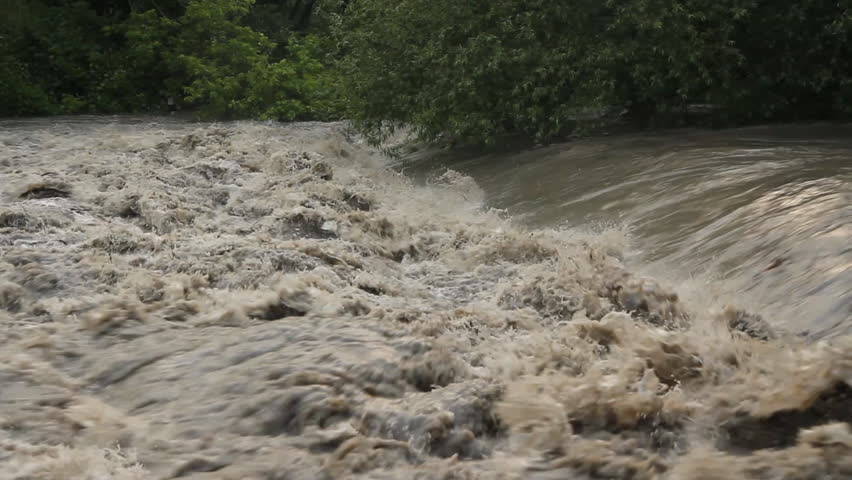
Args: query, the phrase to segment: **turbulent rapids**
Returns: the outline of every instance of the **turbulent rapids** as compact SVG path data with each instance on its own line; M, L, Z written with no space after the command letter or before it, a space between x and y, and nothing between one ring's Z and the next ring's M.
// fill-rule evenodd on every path
M644 277L625 262L626 237L618 228L600 232L524 227L501 211L486 209L483 192L470 177L449 169L422 186L386 168L386 161L340 125L236 123L205 125L158 119L99 118L1 123L0 130L0 479L33 480L169 479L292 480L327 479L569 479L702 480L839 479L852 477L852 340L841 335L819 343L778 329L764 313L743 305L694 301L676 285Z

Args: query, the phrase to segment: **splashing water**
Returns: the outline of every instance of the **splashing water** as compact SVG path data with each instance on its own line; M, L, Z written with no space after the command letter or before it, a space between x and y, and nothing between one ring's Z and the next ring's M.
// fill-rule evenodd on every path
M736 283L789 245L785 234L763 238L762 227L819 234L825 262L835 244L824 212L843 215L844 169L828 174L803 165L801 183L783 181L786 162L776 159L777 178L714 145L715 161L666 160L665 151L688 151L689 138L678 148L638 139L571 145L571 163L559 147L534 153L540 160L509 168L499 159L487 170L471 159L422 187L384 167L386 161L336 124L195 124L160 118L94 117L0 122L0 359L0 479L85 479L333 479L555 479L559 478L700 479L846 478L852 474L852 433L849 428L852 375L852 344L809 307L799 309L801 325L789 323ZM804 262L819 276L827 273L803 245L753 281L757 292L791 288L791 272ZM720 271L718 296L701 293L706 283L675 281L678 262L687 276L698 268ZM554 227L591 219L632 224L632 231ZM838 262L837 280L811 295L834 295L848 272ZM816 332L811 340L786 333L785 328L804 325ZM633 152L621 166L600 163L601 155L619 158L619 151ZM547 168L569 163L574 186ZM648 277L656 262L669 268L661 283ZM483 206L506 207L522 221ZM630 255L627 239L639 244L642 254ZM539 188L531 178L563 188ZM607 219L589 212L623 212ZM750 225L748 239L732 241ZM762 241L766 259L753 253ZM801 218L788 228L782 218ZM687 181L690 168L702 174ZM724 297L735 289L748 295Z
M776 327L815 339L852 333L852 161L852 127L808 126L761 127L715 132L680 131L666 135L627 136L582 141L521 152L485 155L457 155L437 161L404 163L408 172L420 176L447 166L473 176L486 192L488 205L506 209L527 224L541 229L560 225L576 228L591 224L616 224L629 231L636 258L631 267L677 282L699 279L701 289L713 289L715 297L736 301L766 315Z

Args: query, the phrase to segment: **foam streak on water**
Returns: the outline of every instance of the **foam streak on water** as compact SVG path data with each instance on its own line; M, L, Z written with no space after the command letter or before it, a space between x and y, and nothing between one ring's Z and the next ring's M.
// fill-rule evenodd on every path
M852 475L852 433L849 428L852 375L852 342L839 336L828 344L787 337L755 313L699 296L693 286L660 284L624 264L625 236L617 229L597 234L524 227L482 207L483 191L468 177L450 171L422 188L382 167L384 160L334 124L188 124L159 118L100 118L0 123L0 417L0 479L506 479L845 479ZM793 212L809 204L793 202L763 206ZM802 194L829 198L805 185Z

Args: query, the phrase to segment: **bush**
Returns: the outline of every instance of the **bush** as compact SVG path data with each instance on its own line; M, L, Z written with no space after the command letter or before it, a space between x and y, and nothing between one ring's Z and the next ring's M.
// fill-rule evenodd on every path
M32 81L26 66L8 52L0 51L0 117L8 116L36 115L53 113L54 109L46 92L37 84Z
M400 125L412 125L420 136L430 139L446 134L463 141L488 143L510 132L542 139L552 138L606 112L626 112L641 123L678 124L689 119L689 105L709 103L718 106L714 120L734 122L835 116L849 111L850 58L842 52L849 51L850 13L829 0L771 2L767 0L582 0L567 2L534 0L360 0L351 2L336 24L337 37L348 55L342 65L352 117L373 139L382 139Z
M346 115L376 142L403 124L428 141L442 136L468 143L492 143L502 136L519 134L545 141L605 119L626 117L643 125L680 125L697 121L689 112L695 104L711 105L712 116L703 117L717 125L811 119L847 119L852 111L852 10L835 0L576 0L569 2L526 0L140 0L125 2L83 0L15 0L0 3L0 115L135 112L161 109L169 96L206 118L253 118L286 120L335 119Z
M320 37L291 30L290 18L263 18L262 26L288 42L280 46L248 25L256 0L165 0L157 2L142 1L113 4L87 1L63 2L28 2L0 12L8 14L0 23L4 49L0 53L0 81L5 87L1 115L95 112L139 112L162 108L170 96L207 118L324 119L339 118L341 108L336 77L325 54L328 43ZM307 29L314 2L291 1L264 3L264 11L292 11L295 22ZM252 22L262 17L255 13Z
M276 61L270 57L276 46L269 38L242 23L255 0L191 0L181 18L174 21L150 11L132 16L125 29L130 60L148 59L146 63L164 65L166 70L161 74L165 91L182 99L187 105L198 108L204 118L255 118L285 120L338 118L340 109L336 97L336 78L322 59L321 43L315 36L291 34L285 49L287 57Z
M313 119L328 120L340 118L343 107L338 75L322 61L323 49L323 40L313 35L302 37L292 36L288 43L289 58L254 69L249 74L247 95L243 102L243 109L248 112L254 112L262 119L293 120Z

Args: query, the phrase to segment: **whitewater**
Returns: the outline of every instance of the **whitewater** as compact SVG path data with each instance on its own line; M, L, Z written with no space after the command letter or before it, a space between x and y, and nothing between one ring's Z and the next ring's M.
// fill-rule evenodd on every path
M500 202L488 180L462 168L440 170L419 181L389 166L390 161L341 124L195 123L155 117L80 117L0 121L0 480L188 479L279 480L338 479L700 479L852 479L852 341L843 331L816 338L775 319L778 303L764 312L758 303L708 294L705 280L671 273L673 260L686 256L679 243L636 267L634 230L614 221L607 227L527 219Z

